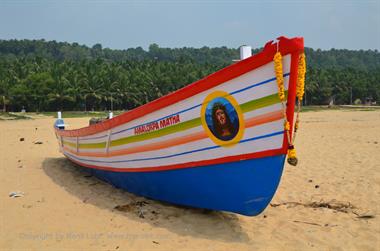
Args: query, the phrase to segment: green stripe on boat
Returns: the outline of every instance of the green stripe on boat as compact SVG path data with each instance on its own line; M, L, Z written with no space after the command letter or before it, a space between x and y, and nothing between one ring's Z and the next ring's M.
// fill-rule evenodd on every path
M106 146L106 142L101 142L97 143L93 143L83 144L79 144L79 148L84 149L90 149L105 148ZM76 148L76 143L72 143L67 141L63 141L64 145L68 145L72 147Z
M117 139L110 142L110 146L112 147L152 139L179 132L187 130L201 125L201 118L195 118L190 120L158 130L138 135L129 136L124 138ZM265 97L250 101L240 105L240 107L243 113L249 112L255 110L268 106L280 103L280 100L277 93L270 95ZM106 148L106 142L101 142L99 143L93 143L79 144L79 149L89 149ZM75 143L64 141L64 144L69 146L76 147ZM287 90L284 94L287 95Z
M64 146L65 145L68 145L72 147L76 147L76 145L77 144L66 141L63 141Z
M140 135L136 135L111 141L110 147L111 146L117 146L146 140L164 136L170 134L190 129L201 125L201 120L200 118L196 118L181 123L164 128L159 130L146 133Z
M277 93L272 95L271 95L258 99L253 100L240 105L240 107L243 113L249 112L255 110L268 106L278 103L280 103L280 100ZM286 90L285 95L287 95L287 91Z

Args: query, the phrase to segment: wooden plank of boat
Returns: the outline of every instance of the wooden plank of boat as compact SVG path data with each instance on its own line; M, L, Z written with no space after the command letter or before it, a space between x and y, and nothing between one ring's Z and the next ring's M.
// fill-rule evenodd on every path
M195 207L228 211L251 216L256 215L263 211L273 197L280 180L289 143L284 130L284 112L279 98L273 59L275 53L279 51L282 55L284 86L287 97L286 115L291 127L290 135L293 131L293 122L296 94L296 87L299 55L303 52L303 38L291 38L280 37L277 43L269 41L260 53L238 62L164 97L108 120L77 130L54 129L60 142L60 149L67 158L81 166L88 168L94 175L132 193L158 200Z

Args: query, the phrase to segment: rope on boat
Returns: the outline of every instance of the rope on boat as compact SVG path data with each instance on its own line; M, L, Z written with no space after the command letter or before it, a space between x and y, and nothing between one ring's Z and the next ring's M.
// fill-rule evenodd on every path
M306 70L306 65L305 54L303 53L299 54L298 69L297 82L296 86L297 104L297 111L295 124L295 128L292 137L290 135L290 125L288 119L287 120L286 107L285 90L283 73L282 56L278 49L278 42L277 47L277 51L275 54L273 59L274 63L274 68L277 82L278 90L278 95L282 105L283 111L284 125L284 129L286 132L288 143L288 156L287 160L290 165L296 166L298 162L294 145L294 142L296 137L296 133L299 127L299 114L301 110L301 105L304 93L305 76Z

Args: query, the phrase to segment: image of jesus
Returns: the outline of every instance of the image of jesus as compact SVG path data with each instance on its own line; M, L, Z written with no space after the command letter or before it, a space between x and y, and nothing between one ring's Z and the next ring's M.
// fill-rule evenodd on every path
M220 103L215 103L212 110L212 118L215 135L218 138L224 140L228 140L235 136L235 129L231 121L224 105Z

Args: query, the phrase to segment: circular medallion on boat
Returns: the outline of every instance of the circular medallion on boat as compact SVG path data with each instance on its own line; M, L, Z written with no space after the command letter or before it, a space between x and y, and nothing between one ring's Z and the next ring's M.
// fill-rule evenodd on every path
M215 91L207 96L204 101L202 105L201 111L201 115L202 125L208 135L217 145L229 147L239 142L243 136L244 130L244 119L239 105L235 99L228 93L223 91Z

